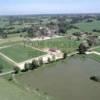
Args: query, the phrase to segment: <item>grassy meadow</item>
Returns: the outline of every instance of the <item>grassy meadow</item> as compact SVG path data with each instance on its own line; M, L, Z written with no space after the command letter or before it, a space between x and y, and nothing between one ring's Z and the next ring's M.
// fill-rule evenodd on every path
M0 67L3 68L2 71L5 72L9 71L13 69L13 64L12 64L6 60L1 56L0 57Z
M100 56L95 54L91 54L89 55L88 56L88 57L98 62L100 62Z
M8 81L0 77L0 100L46 100L46 97L42 95L39 96L39 95L34 92L32 93L29 89L28 91L26 86L26 88L19 86L21 85L16 85L12 82L8 82ZM49 98L48 100L50 100Z
M100 30L100 21L93 20L95 21L91 22L85 22L85 21L75 24L75 26L79 27L80 30L84 32L92 32L93 28L94 29ZM94 31L94 33L95 33L95 32Z

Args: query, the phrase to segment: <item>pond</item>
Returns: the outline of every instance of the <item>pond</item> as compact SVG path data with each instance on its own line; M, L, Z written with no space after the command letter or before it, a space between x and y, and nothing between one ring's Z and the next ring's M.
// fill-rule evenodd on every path
M31 89L38 89L38 90L43 92L50 96L53 96L54 98L54 100L100 100L100 84L99 82L95 82L89 79L91 75L100 75L100 63L97 62L93 60L86 57L74 56L74 57L66 59L67 60L56 62L58 63L49 64L51 65L46 65L46 67L42 67L34 71L28 72L23 74L19 76L17 76L17 78L21 84L22 84L29 87Z

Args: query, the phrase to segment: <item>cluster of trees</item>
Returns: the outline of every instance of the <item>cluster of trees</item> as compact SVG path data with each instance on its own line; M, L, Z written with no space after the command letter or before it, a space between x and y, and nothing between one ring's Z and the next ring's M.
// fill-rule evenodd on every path
M63 52L63 59L66 59L67 57L67 53L65 52Z
M85 20L87 22L91 22L96 19L96 14L95 16L86 14L81 15L83 14L79 14L77 15L70 16L71 20L72 19L71 23L74 24ZM98 16L98 18L99 18L99 17Z
M7 38L9 34L20 33L27 32L28 28L17 29L16 31L15 27L3 27L5 28L0 28L0 36L3 38Z
M30 16L11 16L7 17L7 18L9 22L9 25L12 25L16 23L17 21L18 25L22 25L24 23L34 23L35 20L34 17Z
M25 30L28 34L27 33L28 37L36 37L38 33L39 29L40 31L39 26L35 25L33 25L30 27L25 29Z
M71 23L66 21L66 17L64 16L60 17L58 17L58 23L59 33L65 34L65 32L66 34L68 30L72 28L72 27Z
M97 16L93 17L95 16L89 15L84 15L78 14L80 15L75 14L77 15L57 15L49 16L51 15L46 16L48 15L40 16L31 16L33 15L27 16L13 16L5 17L5 21L7 22L8 20L9 24L10 27L3 28L3 30L6 30L6 34L11 34L15 33L28 32L28 36L31 37L41 35L47 35L46 32L46 30L44 29L39 30L39 28L44 26L52 30L53 29L57 30L60 35L60 33L64 34L67 33L68 30L72 28L78 29L80 29L72 24L77 23L83 20L88 20L86 21L91 22L94 18L95 20L95 17L98 19L100 18L100 16ZM17 25L15 24L21 25L25 24L23 23L29 24L33 26L29 27L27 29L27 27L16 30L14 29L16 28L11 25ZM94 30L92 31L99 32L99 30L98 30ZM68 18L72 20L68 21L67 20ZM35 23L35 25L33 25L31 24ZM5 35L2 37L6 37ZM47 22L44 21L46 20ZM56 34L55 32L54 34Z
M50 21L45 24L41 24L43 23L36 25L32 25L28 30L28 36L30 37L34 36L38 35L36 36L41 35L48 35L46 28L49 28L47 29L51 30L55 30L54 34L58 33L59 35L60 33L64 34L68 32L66 31L72 28L76 29L80 29L79 28L73 25L69 22L66 20L66 16L58 16L57 15L56 20L55 22L51 20L52 21ZM45 28L39 29L41 27L45 27Z
M89 47L88 48L87 44L82 43L79 45L78 52L79 50L79 54L85 54L86 50L87 51Z
M7 34L9 34L2 29L0 29L0 36L3 38L7 38Z
M100 30L98 29L94 29L91 31L96 32L100 32Z
M33 59L32 63L25 63L24 67L24 71L33 70L38 68L39 67L43 64L43 60L41 58L40 61L34 60Z
M93 22L93 19L89 19L85 22L89 22L87 23L92 22Z
M99 13L96 17L96 20L100 21L100 15Z
M84 42L80 43L78 50L80 54L84 54L87 50L93 46L97 46L100 45L100 38L99 40L98 36L92 35L90 36L88 36L86 40Z
M3 71L3 66L4 65L0 64L0 73L4 72Z
M32 70L37 69L37 68L42 66L44 64L43 59L44 58L39 58L39 60L33 60L32 63L25 63L24 68L25 69L21 71L25 72L29 70ZM56 59L55 61L55 56L53 56L52 59L48 57L47 62L47 64L57 61ZM14 73L16 74L20 71L18 67L15 66L14 69ZM65 51L63 54L63 59L66 59L67 55L67 53Z

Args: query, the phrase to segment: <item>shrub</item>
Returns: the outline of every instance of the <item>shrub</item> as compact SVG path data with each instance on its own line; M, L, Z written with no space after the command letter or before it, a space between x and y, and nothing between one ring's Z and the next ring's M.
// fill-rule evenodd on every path
M66 59L67 55L67 53L65 51L63 54L63 59Z
M88 49L87 45L86 47L85 44L81 43L79 46L79 50L78 48L79 54L85 54L85 53Z
M40 66L43 65L43 59L41 58L39 58L39 64Z
M34 70L34 68L32 64L33 63L29 63L29 68L30 70Z
M48 56L48 60L47 60L49 64L51 61L51 60Z
M18 74L20 70L16 65L13 70L14 70L14 74Z
M33 60L31 65L32 69L35 69L39 67L39 64L37 60Z
M27 63L25 63L24 67L24 71L28 71L29 69L29 64Z
M54 54L52 57L52 58L53 63L56 59Z
M0 65L0 73L4 72L3 71L3 67L4 66Z

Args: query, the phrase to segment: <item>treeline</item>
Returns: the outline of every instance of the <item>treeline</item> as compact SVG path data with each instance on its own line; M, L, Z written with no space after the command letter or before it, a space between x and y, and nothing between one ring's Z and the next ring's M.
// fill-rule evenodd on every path
M100 30L98 29L94 29L91 31L96 32L100 32Z
M37 60L36 59L34 60L30 63L26 63L24 64L24 68L25 69L21 70L21 72L27 72L29 70L34 70L44 65L45 64L49 64L55 62L59 60L61 60L61 59L56 60L54 55L52 58L52 59L48 57L47 61L45 62L44 62L42 57ZM14 68L14 73L16 74L20 72L20 69L16 66ZM66 59L67 55L66 51L65 53L64 51L62 59L63 60Z
M15 27L3 27L5 28L0 28L0 36L3 38L8 38L6 37L10 34L18 34L26 32L29 32L27 31L31 28L25 28L19 29L15 29Z

